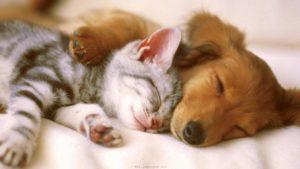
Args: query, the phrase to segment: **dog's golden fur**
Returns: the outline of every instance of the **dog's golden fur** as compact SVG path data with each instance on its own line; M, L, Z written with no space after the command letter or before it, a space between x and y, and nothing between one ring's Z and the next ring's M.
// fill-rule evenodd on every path
M183 98L176 108L172 119L171 128L173 134L178 138L184 141L183 132L186 126L190 121L197 122L201 128L201 134L204 139L199 146L207 146L215 144L223 140L248 136L252 136L262 129L294 124L300 124L300 92L297 90L287 90L281 87L268 65L262 60L254 54L247 50L244 40L244 36L238 29L231 25L224 23L216 16L206 13L199 13L194 15L188 21L186 27L187 41L179 49L174 63L177 67L181 75L183 82ZM89 13L89 17L83 17L84 26L77 29L75 34L71 36L70 48L76 58L84 63L98 64L107 55L115 49L120 47L132 40L142 38L148 35L160 26L143 18L127 12L115 10L116 11L102 11ZM74 41L77 41L78 45L74 45Z

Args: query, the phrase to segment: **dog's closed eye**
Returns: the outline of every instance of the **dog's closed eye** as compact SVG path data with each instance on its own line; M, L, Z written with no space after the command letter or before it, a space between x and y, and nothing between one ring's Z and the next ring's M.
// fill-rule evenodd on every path
M217 75L215 75L216 83L216 92L218 96L221 96L224 92L225 88L224 90L224 85L219 76Z

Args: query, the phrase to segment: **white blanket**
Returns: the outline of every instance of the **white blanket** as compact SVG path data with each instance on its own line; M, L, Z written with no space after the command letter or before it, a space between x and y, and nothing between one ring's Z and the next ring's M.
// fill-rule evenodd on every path
M152 134L126 129L114 121L121 132L125 140L125 144L118 148L108 148L92 143L80 134L76 132L47 120L43 120L41 135L38 141L38 147L31 164L26 169L269 169L300 169L300 128L296 126L292 126L263 132L254 137L248 138L237 139L206 148L202 148L192 147L177 140L169 134ZM276 49L268 47L262 47L252 46L253 51L259 55L269 57L264 57L279 78L279 81L286 86L300 86L299 67L297 67L300 62L300 49L292 49L286 48Z
M122 147L116 148L106 148L92 143L79 134L71 130L44 119L43 124L42 134L39 140L39 146L32 163L27 169L201 169L265 169L269 168L276 169L300 169L300 163L299 159L300 153L300 128L295 126L265 132L251 138L238 139L207 148L198 148L190 146L180 142L170 135L151 134L120 128L125 139L125 143Z

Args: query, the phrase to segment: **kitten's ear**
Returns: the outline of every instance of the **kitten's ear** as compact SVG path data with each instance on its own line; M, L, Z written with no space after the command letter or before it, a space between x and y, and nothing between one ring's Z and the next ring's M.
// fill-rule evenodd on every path
M147 38L143 40L139 46L138 50L142 52L139 58L140 61L146 64L151 64L155 65L159 68L160 68L164 71L166 71L171 67L174 56L177 49L179 45L181 38L181 33L179 29L177 28L165 28L157 31L152 34Z

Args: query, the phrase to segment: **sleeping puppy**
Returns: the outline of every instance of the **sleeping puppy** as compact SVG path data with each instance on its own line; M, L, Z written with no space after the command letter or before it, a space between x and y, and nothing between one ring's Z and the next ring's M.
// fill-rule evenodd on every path
M223 23L218 17L205 13L197 13L187 22L187 40L188 44L176 62L183 80L183 98L176 108L172 119L171 128L173 134L179 139L189 144L194 145L207 146L215 144L223 140L251 136L255 134L259 131L266 128L279 127L285 125L300 124L300 91L296 90L287 90L281 87L268 65L257 56L246 49L244 41L244 36L238 29L231 25Z
M223 23L220 19L213 15L206 13L198 13L191 17L186 26L187 42L181 45L180 50L177 51L177 57L174 64L176 65L181 75L183 82L183 98L174 111L174 113L171 124L171 131L177 138L191 145L207 146L215 144L224 140L242 137L252 136L262 129L300 123L300 92L296 90L289 90L283 89L277 81L269 66L257 56L246 49L244 41L244 36L238 29L231 25ZM116 47L122 46L127 40L129 41L135 38L141 38L145 36L158 25L137 16L124 12L117 12L117 15L113 15L98 26L89 26L77 29L72 39L70 47L75 57L83 63L97 64Z

